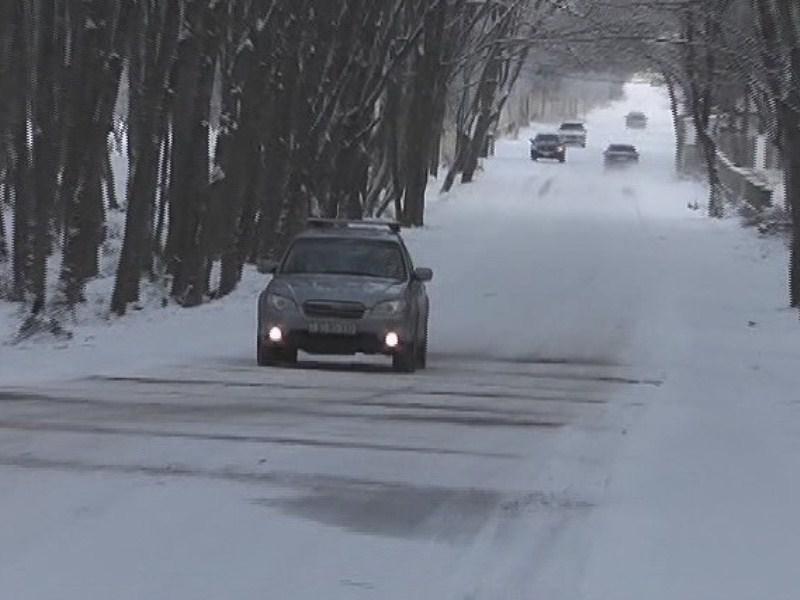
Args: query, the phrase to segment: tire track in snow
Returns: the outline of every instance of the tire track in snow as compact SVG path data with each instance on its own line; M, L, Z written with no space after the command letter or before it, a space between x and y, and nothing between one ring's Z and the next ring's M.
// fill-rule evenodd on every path
M552 188L555 178L556 177L552 176L547 178L545 182L540 186L537 192L537 196L540 198L543 198L549 194Z

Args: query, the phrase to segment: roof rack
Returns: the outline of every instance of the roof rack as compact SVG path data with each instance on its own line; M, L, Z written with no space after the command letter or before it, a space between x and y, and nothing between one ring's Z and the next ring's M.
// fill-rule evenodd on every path
M310 228L387 228L394 233L399 233L401 228L401 224L395 221L379 220L353 220L322 218L307 218L307 226Z

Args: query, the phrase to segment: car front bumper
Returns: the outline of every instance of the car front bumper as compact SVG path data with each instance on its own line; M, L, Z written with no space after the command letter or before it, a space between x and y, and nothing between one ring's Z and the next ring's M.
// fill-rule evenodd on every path
M586 138L583 136L562 136L561 140L564 145L579 146L584 146L586 142Z
M604 160L607 166L622 166L634 164L638 162L638 158L629 156L618 157L610 157L606 156Z
M549 158L556 158L561 157L565 152L556 148L539 148L533 150L533 154L534 154L540 157Z
M258 336L263 345L279 348L294 348L313 354L339 354L344 355L361 354L380 354L391 355L404 348L412 341L414 333L407 315L382 318L367 315L359 319L321 319L308 317L300 312L277 313L272 311L266 311L260 320ZM345 333L317 333L312 331L315 323L331 324L335 330L341 327L352 330ZM399 344L393 348L385 344L386 335L391 332L397 333ZM270 340L269 333L274 326L281 330L281 340L277 342Z

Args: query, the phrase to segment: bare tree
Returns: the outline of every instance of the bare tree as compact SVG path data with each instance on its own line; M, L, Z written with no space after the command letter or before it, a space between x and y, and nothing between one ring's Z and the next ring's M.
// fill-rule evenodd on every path
M141 37L135 44L136 51L143 55L141 89L136 92L141 100L141 112L139 116L137 139L128 190L125 235L111 302L112 311L120 315L124 314L128 305L139 300L141 272L149 257L150 248L148 242L152 228L152 220L154 193L156 187L158 158L161 144L160 127L167 98L169 76L175 62L177 46L185 9L184 1L167 5L155 0L149 0L138 3L136 17L144 24Z
M792 224L792 235L789 274L789 293L791 306L800 308L800 9L792 3L773 2L769 0L753 0L760 50L758 67L753 79L763 82L762 88L768 98L768 104L772 109L778 130L777 140L781 147L784 163L786 202L791 212Z
M65 111L65 137L63 141L66 152L61 189L65 209L64 252L61 269L62 301L70 306L83 299L83 289L87 280L98 274L98 250L104 234L105 209L102 191L102 182L108 175L108 135L112 128L113 113L122 70L122 60L133 4L128 0L96 0L76 5L71 16L70 43L72 55L69 68L69 94Z

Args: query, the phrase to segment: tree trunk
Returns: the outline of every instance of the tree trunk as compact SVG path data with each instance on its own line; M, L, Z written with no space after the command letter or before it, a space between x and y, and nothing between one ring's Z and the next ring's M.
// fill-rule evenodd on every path
M14 190L13 237L12 257L13 261L13 277L10 300L20 302L26 301L29 288L29 277L32 254L32 212L35 198L33 192L31 154L28 148L26 99L29 94L28 87L30 83L28 74L33 68L30 62L31 57L26 48L25 39L26 31L22 26L25 22L24 7L17 2L15 17L16 33L13 37L11 48L12 64L17 67L13 73L16 92L9 97L17 102L11 103L12 117L9 121L11 144L13 151L12 171L7 177L7 185L12 185Z
M134 172L137 155L141 142L142 128L141 121L143 117L142 111L145 62L146 47L142 42L142 38L145 34L144 12L137 10L135 14L128 38L129 46L126 71L128 79L128 108L126 118L126 131L128 166L129 175Z
M260 160L261 155L254 129L249 117L249 108L246 103L242 120L235 132L226 129L221 133L217 144L215 161L223 180L215 185L213 192L227 199L227 212L225 216L225 230L221 239L221 268L218 295L223 296L233 291L240 280L244 263L247 257L246 249L249 245L245 240L253 215L252 208L245 210L245 197L250 208L255 203L256 181L260 178L263 167ZM236 99L228 93L227 98L223 100L223 114L233 114Z
M6 194L0 194L0 263L6 262L9 256L6 238L5 225L5 198L2 197ZM3 184L3 190L5 191L7 184Z
M150 251L146 243L148 237L145 230L148 224L149 206L152 202L152 183L156 178L159 141L154 132L142 138L142 142L137 150L136 167L129 188L123 246L120 256L111 304L112 311L121 316L126 312L127 305L139 300L141 269L144 259L144 254Z
M14 96L18 97L19 93L13 93L16 66L13 62L13 49L15 33L15 8L11 2L1 2L0 7L0 98L5 99L0 104L0 182L0 240L0 262L7 262L10 256L5 224L6 220L6 208L11 206L11 202L13 187L13 161L11 157L10 138L12 122L14 122L17 104L14 100Z
M103 183L105 191L106 203L107 208L118 211L119 207L115 186L115 179L111 162L110 154L107 150L104 154Z
M207 292L203 283L207 254L204 244L203 222L208 206L209 142L209 115L215 65L214 54L214 39L208 35L211 12L204 8L195 14L190 26L191 34L180 42L176 67L178 78L174 102L172 160L172 170L170 174L169 229L167 247L168 270L173 276L171 295L185 306L194 306L201 303Z
M493 49L490 54L481 76L476 100L478 108L477 121L474 127L468 144L464 151L461 183L468 183L472 181L478 165L479 157L492 123L492 109L498 87L500 73L504 59L499 55L499 49Z
M166 125L161 148L158 168L156 201L157 206L154 232L151 241L151 253L154 257L154 260L163 261L165 252L162 246L167 215L167 207L169 199L170 173L170 157L172 153L171 146L173 142L174 135L169 125ZM161 262L158 268L153 270L160 272Z
M32 255L31 216L31 211L33 203L32 184L32 173L27 146L27 133L24 123L19 123L14 145L18 152L14 173L14 207L13 230L13 282L11 300L21 302L26 299L29 288L29 274Z
M152 215L158 177L158 163L164 110L168 88L169 75L173 67L179 34L184 16L182 8L164 10L163 22L157 18L158 5L139 6L139 18L146 18L147 25L146 36L142 44L149 53L143 80L142 103L137 144L132 177L128 188L125 233L110 309L117 315L124 315L128 304L138 301L139 296L141 271L151 250L147 242L151 239Z
M32 115L34 120L32 124L33 186L34 197L32 258L30 275L31 313L36 316L44 311L46 302L46 264L51 252L51 213L57 188L58 156L57 142L58 130L55 120L55 64L58 59L54 45L55 31L55 8L51 3L43 2L36 17L38 21L30 24L31 30L39 30L34 38L39 40L39 46L31 49L36 53L31 63L36 64L37 75L34 96L29 99L29 104L33 106Z
M784 153L785 157L785 164L784 171L786 202L790 209L792 222L789 280L790 306L800 308L800 123L797 119L795 127L786 138L786 143L788 151Z
M461 180L462 183L469 183L473 181L474 175L479 163L479 157L491 125L491 115L487 112L482 111L478 117L477 123L474 129L474 133L465 149L463 161L463 168Z
M97 25L76 36L78 45L73 51L75 75L73 81L77 94L67 129L70 133L70 158L64 179L66 227L64 246L64 255L60 277L63 300L70 306L82 300L85 283L99 272L98 254L104 235L105 210L102 187L109 165L107 139L113 125L114 106L120 82L122 62L118 55L123 51L119 27L127 25L127 13L119 13L120 3L109 4L109 0L96 0L82 5L86 13L78 13L78 26L82 28L87 19ZM109 44L108 40L117 40L116 44Z
M453 162L449 169L444 181L442 188L442 192L449 192L454 184L457 174L463 170L466 156L470 142L470 138L466 134L459 132L457 136L456 148Z
M790 306L800 308L800 39L795 39L795 45L790 51L790 77L791 91L787 100L779 106L778 115L782 133L782 152L784 159L785 200L791 212L792 225L789 278Z
M683 154L685 139L685 133L680 118L680 109L677 94L677 85L672 77L664 73L666 83L670 102L670 108L674 133L676 142L675 161L675 169L676 173L680 173L683 166Z
M441 158L442 136L444 128L444 122L446 114L447 96L447 90L445 86L441 86L444 88L440 92L436 102L432 131L428 132L432 137L430 154L429 159L429 172L433 177L438 178Z
M401 220L405 225L422 226L424 221L425 199L432 153L439 148L435 146L439 100L443 92L442 70L440 66L443 49L443 37L446 24L447 3L439 1L434 10L429 10L424 19L424 38L421 52L413 56L415 77L412 81L410 92L412 96L408 127L408 136L406 144L405 173L406 174L404 208Z
M717 149L716 144L712 136L704 129L700 129L698 125L697 137L700 142L706 167L707 179L709 187L709 200L708 211L710 217L717 218L722 218L724 215L724 199L717 158Z

